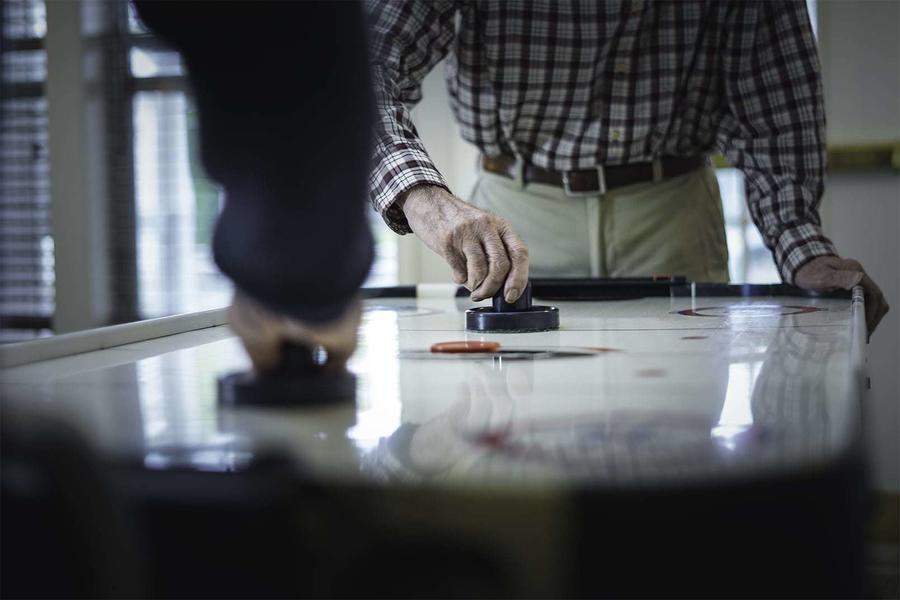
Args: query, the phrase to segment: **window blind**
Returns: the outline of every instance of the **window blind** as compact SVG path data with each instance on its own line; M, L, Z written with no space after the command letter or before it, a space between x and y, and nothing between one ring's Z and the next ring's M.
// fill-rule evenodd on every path
M6 0L0 4L0 342L18 341L49 333L54 306L53 244L50 226L50 207L47 104L44 94L47 61L43 41L46 30L45 6L43 0Z

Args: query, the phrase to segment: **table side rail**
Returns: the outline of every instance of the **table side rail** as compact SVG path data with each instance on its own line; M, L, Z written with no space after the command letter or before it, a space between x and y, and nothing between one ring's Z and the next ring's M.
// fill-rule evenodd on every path
M852 289L850 306L851 320L850 363L849 367L850 373L847 383L847 397L856 401L860 409L866 386L867 375L866 368L866 351L868 335L865 317L865 307L864 292L862 286L857 286Z
M219 308L97 328L23 342L8 344L0 346L0 368L10 368L52 359L125 345L227 324L227 308Z

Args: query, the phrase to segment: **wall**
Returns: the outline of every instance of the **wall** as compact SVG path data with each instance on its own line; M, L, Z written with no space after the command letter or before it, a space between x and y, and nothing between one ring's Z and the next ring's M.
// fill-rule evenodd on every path
M872 385L864 406L865 423L873 457L873 484L881 490L900 490L900 412L900 271L900 173L886 170L854 173L832 173L828 178L822 212L825 228L843 255L858 259L882 289L893 308L881 324L868 347L869 369ZM893 0L858 2L827 0L818 2L819 42L823 68L829 145L900 141L900 3Z

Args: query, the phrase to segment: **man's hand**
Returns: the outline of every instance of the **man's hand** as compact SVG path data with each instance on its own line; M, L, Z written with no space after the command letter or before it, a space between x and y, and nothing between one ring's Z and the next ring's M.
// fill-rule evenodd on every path
M329 358L324 368L329 371L342 371L357 345L357 332L361 317L361 302L357 299L353 301L341 317L334 321L322 324L307 324L273 312L240 293L236 293L229 311L229 325L241 339L256 371L264 373L277 369L281 363L281 351L285 341L312 348L323 346Z
M861 264L853 259L844 259L834 256L821 256L813 259L800 268L794 277L795 283L798 287L811 290L826 291L837 289L845 289L849 290L858 285L863 287L865 298L866 318L868 333L871 335L889 308L881 290L865 272Z
M470 290L472 299L476 301L491 297L502 287L506 301L513 302L520 296L528 281L528 251L523 241L505 219L479 209L455 197L441 187L422 185L412 189L398 202L415 234L433 251L444 258L451 267L455 281Z

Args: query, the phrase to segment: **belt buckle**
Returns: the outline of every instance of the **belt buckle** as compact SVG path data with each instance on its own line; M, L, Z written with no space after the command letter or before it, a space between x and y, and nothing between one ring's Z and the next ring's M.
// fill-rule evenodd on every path
M582 198L606 195L607 190L605 169L602 165L596 166L598 185L598 190L576 191L571 190L569 171L562 171L561 176L564 193L567 197L576 198Z

